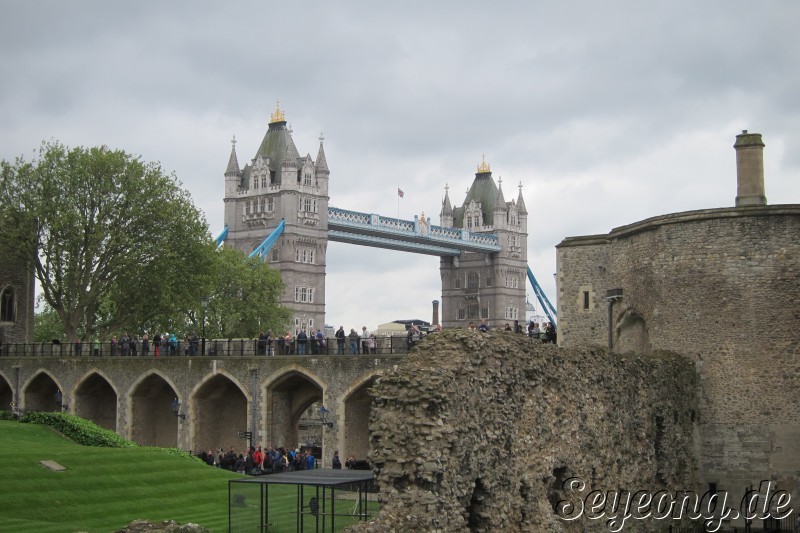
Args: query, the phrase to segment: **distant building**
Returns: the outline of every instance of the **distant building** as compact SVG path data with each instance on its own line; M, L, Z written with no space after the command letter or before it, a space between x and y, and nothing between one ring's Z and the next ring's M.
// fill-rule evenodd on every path
M525 288L527 268L527 211L522 195L521 186L516 200L506 201L502 189L502 180L496 185L489 166L484 160L478 166L475 178L461 206L453 208L446 189L441 212L441 226L447 228L461 228L469 232L495 234L503 251L496 253L475 253L465 252L457 257L441 257L440 270L442 282L442 323L444 327L466 327L470 323L485 319L493 326L516 320L524 322L526 318Z
M293 323L295 330L324 327L325 266L328 237L328 203L329 173L321 136L316 160L309 155L300 156L282 110L277 106L270 119L267 132L252 160L240 169L234 139L225 175L225 225L229 228L226 243L250 254L284 219L285 230L266 258L270 266L280 271L285 288L281 303L294 311Z

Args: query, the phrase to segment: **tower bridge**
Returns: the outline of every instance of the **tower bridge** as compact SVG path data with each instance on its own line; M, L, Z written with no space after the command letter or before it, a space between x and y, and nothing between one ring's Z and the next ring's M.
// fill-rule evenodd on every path
M325 278L327 242L340 242L431 255L440 257L441 297L441 320L444 327L467 326L469 322L483 319L493 323L525 318L527 259L527 212L520 183L517 198L506 202L501 180L496 183L485 159L478 165L473 181L461 205L453 205L446 186L438 226L423 214L408 220L342 209L329 205L329 186L331 175L324 149L324 138L320 136L316 158L300 156L282 110L277 106L259 148L247 164L240 166L234 138L225 173L225 201L224 229L217 241L249 253L258 254L281 274L285 287L281 303L294 311L295 330L322 328L325 324Z

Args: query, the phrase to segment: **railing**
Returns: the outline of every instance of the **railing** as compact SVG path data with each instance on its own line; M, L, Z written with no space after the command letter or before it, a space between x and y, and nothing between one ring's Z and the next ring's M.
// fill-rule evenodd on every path
M381 355L407 354L410 348L407 334L388 336L375 336L373 348L363 346L366 341L360 338L352 343L348 337L341 343L334 337L324 338L321 343L317 338L309 338L305 343L294 338L288 343L283 339L274 339L270 342L253 339L214 339L181 340L172 345L163 343L157 348L151 339L146 351L140 339L126 345L108 342L88 343L59 343L55 342L39 343L0 343L0 357L138 357L209 356L215 357L244 356Z

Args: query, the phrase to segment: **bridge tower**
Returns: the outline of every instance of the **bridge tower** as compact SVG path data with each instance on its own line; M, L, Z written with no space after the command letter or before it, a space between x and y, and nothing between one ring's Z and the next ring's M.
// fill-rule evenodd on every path
M270 119L268 130L255 155L246 166L240 170L233 138L231 152L225 175L225 224L228 228L226 244L250 253L284 220L285 228L280 238L270 251L266 261L280 272L285 288L281 304L294 310L294 330L324 328L325 296L325 266L328 237L328 209L329 173L321 135L317 157L314 161L309 154L301 157L294 143L283 112L278 104Z
M502 189L502 179L495 185L490 166L483 160L478 166L474 181L467 192L463 206L452 208L447 187L441 213L441 227L460 228L472 233L489 233L497 236L502 250L496 253L462 252L460 256L440 258L440 271L442 282L442 326L447 327L463 327L483 319L492 327L515 321L525 322L525 280L527 264L527 213L520 185L518 199L506 202Z

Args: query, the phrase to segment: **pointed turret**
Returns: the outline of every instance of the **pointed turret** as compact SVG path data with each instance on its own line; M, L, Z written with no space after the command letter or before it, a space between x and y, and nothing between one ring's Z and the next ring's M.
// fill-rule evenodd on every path
M241 179L242 173L239 167L238 160L235 148L236 140L234 135L231 141L231 152L225 174L225 198L234 197L241 184Z
M225 175L239 175L240 171L237 155L235 148L236 140L234 135L231 142L231 152Z
M506 202L502 190L502 179L500 176L498 179L498 188L497 195L495 201L495 208L496 210L501 208L506 210Z
M526 214L528 213L525 205L522 193L522 181L519 184L519 191L518 198L516 203L517 209L518 214Z
M320 141L318 153L315 163L316 167L316 171L318 174L322 172L329 173L329 170L323 146L324 136L320 133L319 141Z
M440 213L440 223L442 227L448 228L453 227L453 209L449 197L449 187L446 183L445 190L445 195L442 204L442 210Z
M508 207L506 204L502 190L502 178L499 176L498 181L497 193L494 202L494 210L493 225L495 230L507 228L507 221Z

